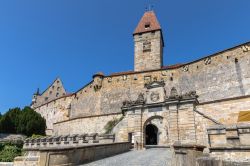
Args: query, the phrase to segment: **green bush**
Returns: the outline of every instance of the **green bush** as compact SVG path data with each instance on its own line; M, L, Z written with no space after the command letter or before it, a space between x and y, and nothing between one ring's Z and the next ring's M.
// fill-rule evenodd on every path
M22 149L19 147L15 145L5 144L6 145L2 144L0 146L2 149L0 151L0 162L13 162L15 157L22 155Z
M120 119L114 118L113 120L106 122L108 123L104 126L105 132L105 134L110 134L115 126L123 119L123 116L119 118Z
M35 139L44 137L44 135L38 135L34 134L30 137L33 139Z

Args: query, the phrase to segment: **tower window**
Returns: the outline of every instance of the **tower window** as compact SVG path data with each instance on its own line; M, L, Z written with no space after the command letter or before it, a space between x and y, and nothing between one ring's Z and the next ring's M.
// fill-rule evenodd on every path
M150 27L150 23L145 23L145 29L149 29Z
M151 42L147 41L146 41L144 42L143 43L143 52L150 52L151 50Z

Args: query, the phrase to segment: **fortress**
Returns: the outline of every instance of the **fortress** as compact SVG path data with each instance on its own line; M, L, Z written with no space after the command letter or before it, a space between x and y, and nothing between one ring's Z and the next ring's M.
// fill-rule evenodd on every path
M250 43L245 43L197 60L189 63L169 66L163 66L163 56L164 38L161 27L153 11L146 11L142 17L133 34L134 40L134 71L116 73L109 75L105 75L101 72L93 75L93 80L89 83L74 93L70 94L66 92L60 79L58 78L42 93L37 92L34 94L31 106L46 119L47 127L47 135L68 135L88 133L114 133L116 142L129 141L134 143L138 148L142 148L148 145L169 145L176 142L201 144L207 146L212 143L216 143L217 138L209 137L210 132L220 133L219 139L223 137L225 133L219 129L211 128L211 126L218 125L220 126L235 125L239 136L241 129L240 125L245 124L249 124L250 120ZM246 141L250 137L245 137Z

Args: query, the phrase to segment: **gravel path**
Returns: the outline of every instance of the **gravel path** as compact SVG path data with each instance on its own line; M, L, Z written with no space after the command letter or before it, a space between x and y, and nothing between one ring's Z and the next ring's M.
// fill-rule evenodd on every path
M171 153L169 149L161 148L157 149L152 149L136 151L132 151L121 154L103 159L86 164L82 165L83 166L170 166L171 162Z

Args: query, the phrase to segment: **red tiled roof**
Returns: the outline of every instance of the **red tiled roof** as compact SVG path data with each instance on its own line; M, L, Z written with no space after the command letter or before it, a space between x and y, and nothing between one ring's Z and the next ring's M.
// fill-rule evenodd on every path
M116 76L120 75L133 74L137 72L131 71L127 71L125 72L116 72L109 75L112 76Z
M127 71L123 72L118 72L110 74L109 76L117 76L121 75L134 74L146 72L149 72L147 71ZM150 71L155 71L167 69L175 69L180 67L184 65L182 64L173 64L175 65L164 66L160 69L152 70Z
M183 66L183 64L173 64L175 65L163 66L162 69L173 69Z
M153 31L157 30L161 30L161 27L154 12L152 11L147 11L149 12L145 12L139 23L136 28L133 34L135 35L136 34L140 33ZM149 25L149 27L147 28L145 28L145 25Z

